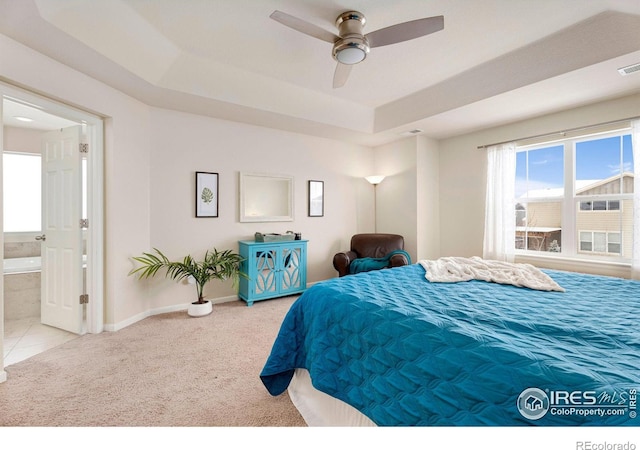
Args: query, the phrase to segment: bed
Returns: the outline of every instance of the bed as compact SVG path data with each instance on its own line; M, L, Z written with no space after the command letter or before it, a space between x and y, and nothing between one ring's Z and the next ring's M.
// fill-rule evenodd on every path
M636 415L636 391L640 386L640 281L548 270L539 271L562 288L558 290L543 290L475 279L457 282L429 282L423 261L412 265L357 274L316 283L301 295L288 311L259 378L274 397L287 391L309 425L446 426L573 426L582 425L607 426L640 425Z

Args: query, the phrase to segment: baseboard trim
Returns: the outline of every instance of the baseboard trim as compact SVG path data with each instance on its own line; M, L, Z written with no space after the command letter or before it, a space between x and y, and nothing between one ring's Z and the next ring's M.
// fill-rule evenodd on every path
M113 332L118 331L147 318L156 315L181 311L187 312L189 304L185 302L185 304L174 305L165 307L157 308L138 314L115 324L104 324L104 330L108 332ZM214 299L211 300L214 305L239 300L239 296L228 296Z

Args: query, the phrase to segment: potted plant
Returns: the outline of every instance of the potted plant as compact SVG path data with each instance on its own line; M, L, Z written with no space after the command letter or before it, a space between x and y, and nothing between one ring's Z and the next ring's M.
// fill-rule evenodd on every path
M206 252L203 261L197 261L190 255L185 256L182 261L171 261L158 249L154 248L155 253L145 253L141 256L132 258L142 265L130 271L129 275L137 274L139 279L153 277L162 269L167 277L177 281L186 280L195 284L197 292L197 301L191 303L188 309L188 315L196 317L207 315L212 312L212 302L205 299L203 293L205 285L210 281L215 279L222 280L232 279L235 286L241 276L246 278L247 276L240 268L240 264L244 260L240 255L229 250L219 251L215 248Z

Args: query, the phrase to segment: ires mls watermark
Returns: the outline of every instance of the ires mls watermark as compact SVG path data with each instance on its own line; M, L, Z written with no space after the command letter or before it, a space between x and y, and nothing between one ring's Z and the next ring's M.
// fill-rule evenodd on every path
M526 388L519 396L517 400L517 407L521 415L530 420L536 420L540 419L548 414L556 416L608 417L613 416L627 416L631 419L637 418L637 392L635 388L619 391L583 391L579 390L573 391L541 389L537 388Z

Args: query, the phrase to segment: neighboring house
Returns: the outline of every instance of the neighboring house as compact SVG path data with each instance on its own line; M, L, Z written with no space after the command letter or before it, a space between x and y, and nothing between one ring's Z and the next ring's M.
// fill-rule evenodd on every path
M577 182L576 197L584 196L585 200L579 202L576 223L577 236L579 240L578 253L610 255L630 257L632 249L633 202L629 199L618 200L610 199L594 199L593 196L617 194L624 193L633 193L634 173L625 172L621 176L617 175L601 180L583 180ZM550 199L546 201L526 203L526 207L521 203L516 204L516 248L543 251L560 251L562 243L561 203L562 199L562 188L556 189L532 190L520 197L521 201L539 198ZM558 201L550 200L558 197Z

